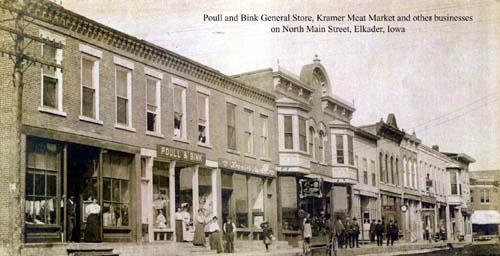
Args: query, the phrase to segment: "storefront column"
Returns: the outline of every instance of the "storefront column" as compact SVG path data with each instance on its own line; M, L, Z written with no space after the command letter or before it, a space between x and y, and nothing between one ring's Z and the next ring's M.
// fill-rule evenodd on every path
M434 206L434 234L438 232L439 230L439 212L440 204L438 203L437 202Z
M193 168L192 186L193 208L192 216L197 216L197 212L199 208L199 165L195 165Z
M463 219L460 207L456 207L457 210L455 214L456 226L458 229L458 236L463 235L464 235L463 230Z
M221 186L222 188L221 179L221 170L218 168L214 169L212 169L211 177L212 181L212 185L213 205L213 210L214 216L217 216L219 224L221 228L223 224L222 213L222 195L221 190L222 192Z
M145 171L144 175L142 182L142 210L143 212L142 223L148 225L148 242L154 241L154 223L152 207L153 205L153 188L152 184L153 178L153 162L154 162L152 157L148 157L144 158L145 162L145 167L144 165Z
M446 226L447 240L450 240L452 238L451 225L450 213L450 209L449 205L446 205L445 216L446 222Z
M135 211L135 221L132 223L135 224L135 230L133 227L132 233L133 239L131 240L138 242L142 241L142 205L138 202L141 198L141 155L138 153L134 155L134 165L132 182L135 194L132 198L133 199L132 203L134 207Z
M176 192L175 181L175 169L176 161L171 161L169 164L169 188L170 208L170 217L171 215L170 222L170 227L172 228L173 232L173 241L176 241L176 231L175 233L176 223L175 215L176 209L176 200L175 196Z

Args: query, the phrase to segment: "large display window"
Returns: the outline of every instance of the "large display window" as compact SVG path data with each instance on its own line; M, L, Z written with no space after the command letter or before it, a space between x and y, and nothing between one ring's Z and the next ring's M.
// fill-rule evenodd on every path
M109 153L103 155L103 198L102 196L103 204L103 226L130 226L129 219L130 203L129 178L130 174L129 169L131 158L118 153Z
M171 218L170 213L169 172L169 163L155 161L153 165L153 212L154 228L157 230L167 229L171 228L170 225Z

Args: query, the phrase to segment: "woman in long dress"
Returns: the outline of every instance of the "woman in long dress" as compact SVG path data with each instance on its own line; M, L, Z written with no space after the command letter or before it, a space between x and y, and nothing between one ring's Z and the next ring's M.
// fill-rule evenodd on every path
M85 211L85 212L87 216L87 220L84 239L85 237L85 242L101 242L101 236L100 213L101 209L99 205L97 204L97 200L96 198L92 198L92 203L86 206Z
M182 242L183 238L183 222L182 217L181 208L177 208L177 210L174 216L175 218L175 228L176 238L176 242Z
M271 245L272 241L272 229L269 225L268 221L266 220L261 223L262 235L262 237L261 237L266 248L266 252L270 251L269 250L269 246Z
M204 246L205 244L205 231L204 233L205 225L205 221L206 217L203 208L199 208L198 211L197 217L195 221L195 231L193 241L193 245L198 246Z

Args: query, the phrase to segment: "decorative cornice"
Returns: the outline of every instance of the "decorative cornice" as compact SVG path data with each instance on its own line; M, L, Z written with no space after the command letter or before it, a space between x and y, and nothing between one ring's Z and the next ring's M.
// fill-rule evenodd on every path
M25 10L25 15L41 21L50 24L75 32L81 35L135 55L163 66L173 69L222 88L227 91L239 94L269 105L274 106L274 95L252 87L235 80L228 76L218 71L168 50L148 42L116 30L68 10L56 4L46 0L39 0L37 1L26 1ZM3 0L0 4L0 8L20 12L20 7L18 3Z

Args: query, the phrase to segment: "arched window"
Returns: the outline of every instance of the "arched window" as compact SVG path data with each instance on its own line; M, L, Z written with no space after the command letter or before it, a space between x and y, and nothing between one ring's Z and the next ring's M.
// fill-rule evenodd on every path
M315 142L315 131L313 127L310 127L309 132L309 153L313 161L316 161Z
M319 152L318 154L319 162L322 163L326 162L325 155L325 146L324 148L326 138L324 133L321 129L319 132L319 141L318 146Z
M400 159L396 158L395 163L395 177L394 181L395 185L399 185L399 160Z
M395 183L394 176L395 178L394 173L394 160L392 156L390 158L390 183L394 184Z
M384 168L385 166L384 170L385 174L385 179L386 183L387 183L391 182L389 180L389 172L388 159L388 155L385 155L385 163Z

